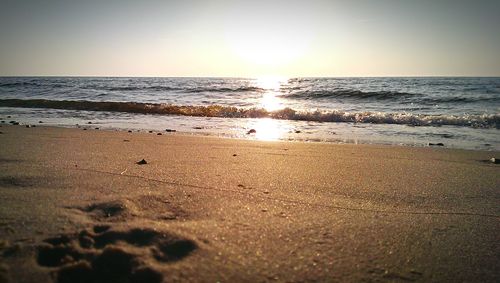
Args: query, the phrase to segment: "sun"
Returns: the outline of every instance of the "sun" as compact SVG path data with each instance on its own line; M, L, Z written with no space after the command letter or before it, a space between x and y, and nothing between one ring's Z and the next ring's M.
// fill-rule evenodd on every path
M261 31L257 32L237 33L232 33L228 35L227 39L231 52L248 64L261 67L280 67L291 63L303 56L305 54L307 45L307 40L297 40L282 33L270 31Z

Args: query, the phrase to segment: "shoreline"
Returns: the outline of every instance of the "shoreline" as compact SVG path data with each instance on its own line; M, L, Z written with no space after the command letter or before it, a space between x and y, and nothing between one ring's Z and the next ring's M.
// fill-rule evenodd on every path
M498 129L471 129L454 126L444 127L411 127L403 125L387 125L325 122L327 123L315 123L264 118L211 118L168 115L144 114L127 117L106 118L107 113L102 113L104 117L96 116L94 112L88 113L94 117L81 116L68 118L54 117L47 116L42 108L40 113L26 114L34 109L26 109L28 112L24 113L24 108L4 108L12 110L4 113L0 120L4 123L0 125L8 125L14 121L23 125L71 128L80 128L93 129L98 126L100 130L115 131L129 131L162 133L201 136L208 136L241 140L267 141L274 142L297 142L343 144L364 144L411 147L437 147L481 151L500 151L500 145L495 139ZM478 140L474 142L467 140L460 140L460 136L466 136L473 137L476 133L483 141ZM415 129L423 130L417 136L413 137ZM251 129L257 129L256 134L250 134L246 133ZM135 123L130 123L130 119L134 119ZM12 111L12 116L7 114Z
M62 278L76 279L75 274L83 274L94 280L103 280L102 266L110 266L126 280L150 278L150 282L309 281L471 281L494 282L500 279L498 255L500 250L497 239L500 225L498 164L484 162L500 152L371 144L367 145L244 140L176 134L159 136L154 133L77 129L38 126L33 128L22 126L2 126L0 157L1 238L0 277L9 282L56 282ZM124 266L114 266L118 258L129 258ZM144 165L135 164L142 159L148 162Z

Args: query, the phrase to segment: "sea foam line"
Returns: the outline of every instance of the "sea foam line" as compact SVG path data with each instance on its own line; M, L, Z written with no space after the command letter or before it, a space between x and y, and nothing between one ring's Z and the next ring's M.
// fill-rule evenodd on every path
M25 100L17 99L0 99L0 106L5 107L40 108L46 108L72 110L99 111L134 113L190 116L205 117L241 118L271 118L275 119L326 122L342 122L384 124L396 124L416 126L435 126L448 125L481 128L500 128L500 114L464 115L460 116L452 115L436 115L405 113L359 112L347 112L339 110L323 111L299 111L289 108L274 111L270 111L260 108L240 108L231 106L215 105L203 106L129 102L109 102L56 100L34 99Z

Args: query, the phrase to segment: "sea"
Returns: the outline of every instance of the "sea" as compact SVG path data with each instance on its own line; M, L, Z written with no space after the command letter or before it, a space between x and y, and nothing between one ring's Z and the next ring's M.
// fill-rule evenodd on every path
M408 77L292 78L273 77L251 78L85 77L0 77L0 123L7 124L17 122L21 124L101 129L162 132L168 134L204 135L253 140L380 144L415 146L424 146L495 151L500 150L500 77Z

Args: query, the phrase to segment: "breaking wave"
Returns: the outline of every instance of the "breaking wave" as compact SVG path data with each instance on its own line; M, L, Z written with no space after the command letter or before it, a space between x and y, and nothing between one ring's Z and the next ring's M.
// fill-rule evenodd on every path
M340 122L386 124L396 124L416 126L435 126L448 125L481 128L500 128L500 114L464 115L460 116L454 115L437 115L402 113L360 112L347 112L339 110L325 111L298 111L288 108L275 111L270 111L260 108L242 108L219 105L201 106L152 103L124 102L106 102L82 101L31 99L27 100L15 99L0 99L0 107L45 108L74 110L119 112L149 114L175 115L205 117L244 118L269 118L287 120L314 121L319 122Z

